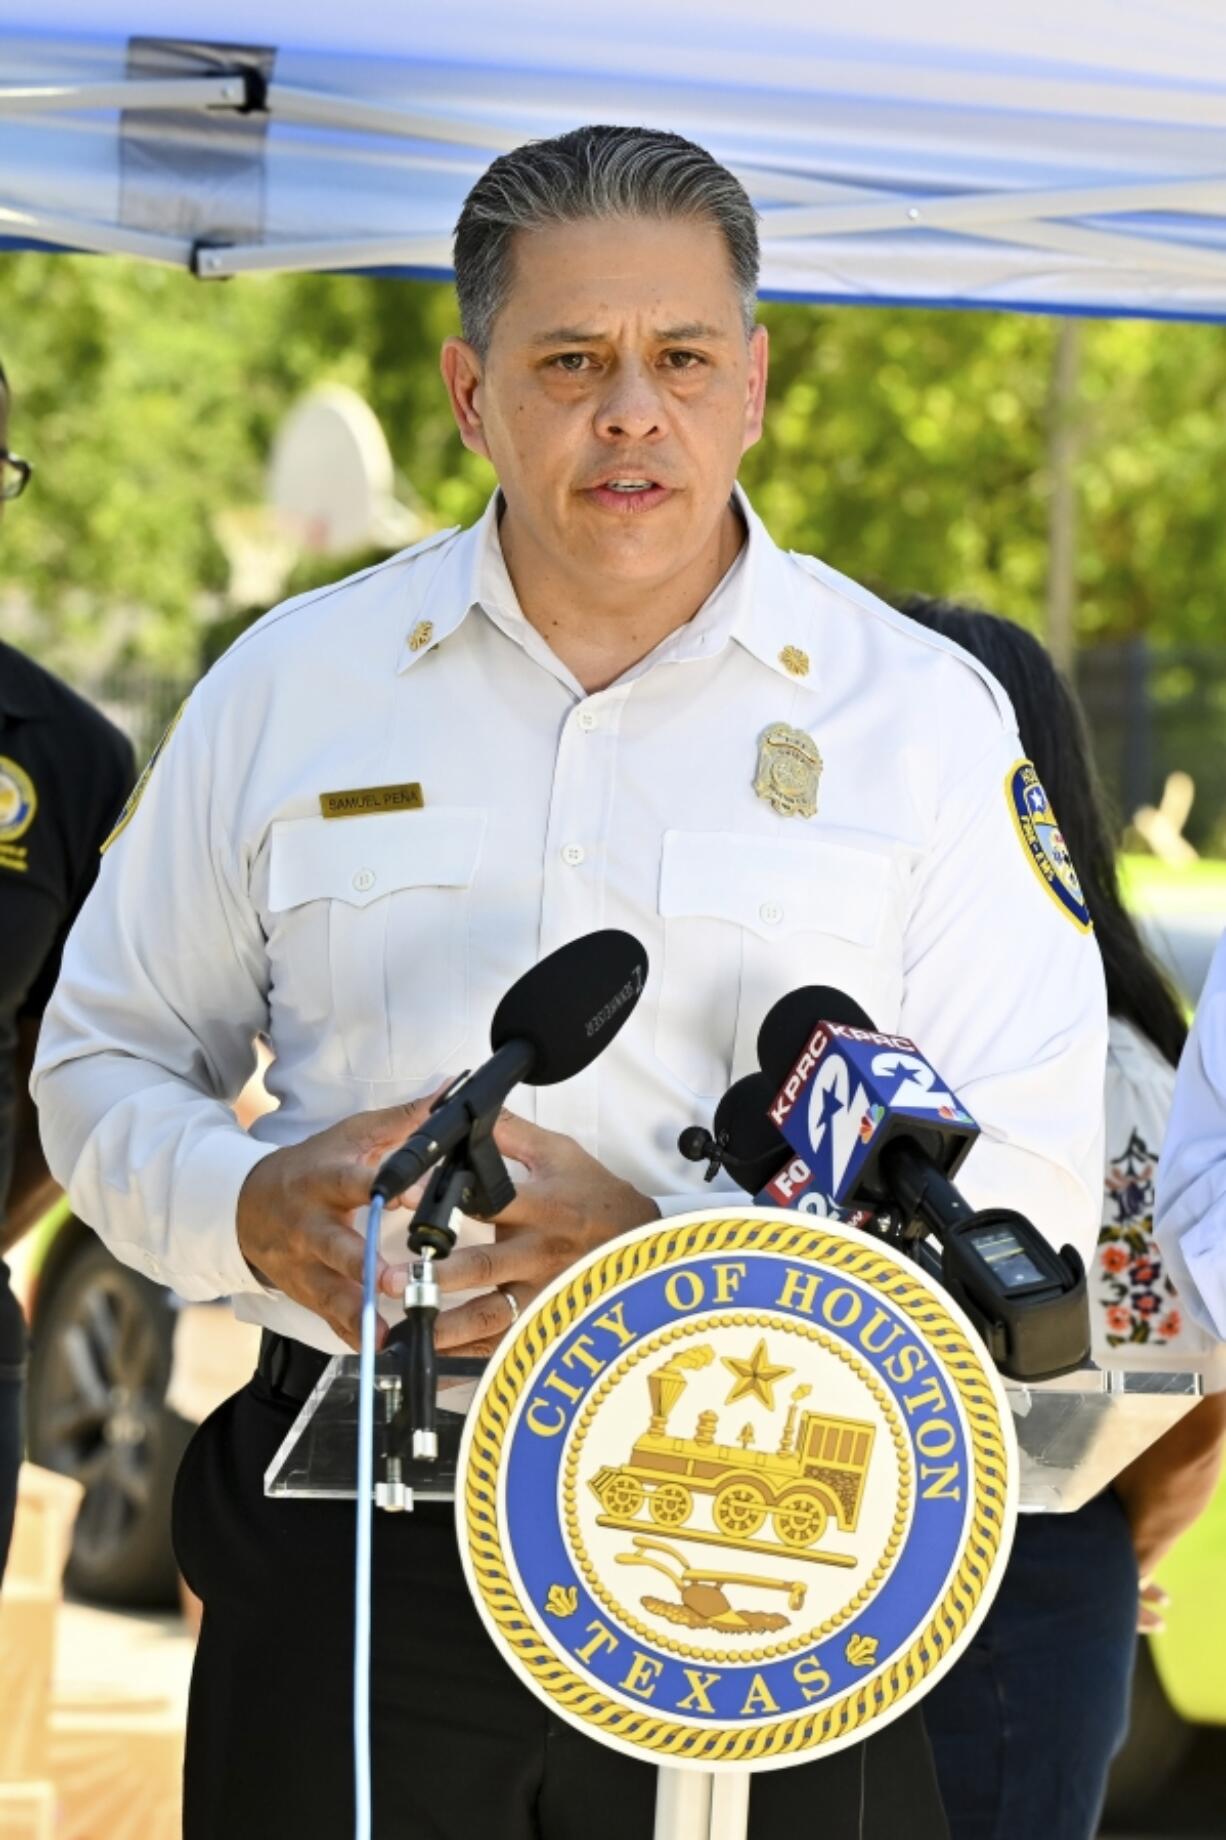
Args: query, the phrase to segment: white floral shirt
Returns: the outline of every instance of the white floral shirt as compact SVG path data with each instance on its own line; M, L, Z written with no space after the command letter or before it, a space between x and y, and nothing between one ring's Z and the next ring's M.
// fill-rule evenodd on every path
M1191 1320L1167 1272L1166 1262L1153 1231L1154 1199L1159 1154L1167 1128L1175 1082L1175 1069L1133 1025L1119 1017L1110 1018L1106 1082L1106 1157L1103 1222L1090 1282L1092 1353L1098 1366L1135 1369L1155 1367L1203 1372L1209 1389L1226 1388L1226 1348Z

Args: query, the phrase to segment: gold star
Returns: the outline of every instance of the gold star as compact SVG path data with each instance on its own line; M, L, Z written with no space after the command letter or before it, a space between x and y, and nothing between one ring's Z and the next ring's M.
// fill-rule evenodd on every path
M810 662L808 654L800 648L792 645L785 645L779 655L779 661L788 673L797 677L808 676L810 669Z
M773 1388L775 1384L794 1371L791 1367L769 1365L765 1341L761 1338L748 1362L731 1357L721 1357L722 1363L737 1377L725 1404L731 1404L743 1397L754 1396L770 1410L774 1410Z

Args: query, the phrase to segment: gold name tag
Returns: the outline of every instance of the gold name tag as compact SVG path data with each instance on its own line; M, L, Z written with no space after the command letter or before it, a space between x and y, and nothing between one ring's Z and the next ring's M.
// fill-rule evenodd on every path
M420 783L414 783L328 792L319 794L322 816L327 820L374 813L421 809L425 805Z

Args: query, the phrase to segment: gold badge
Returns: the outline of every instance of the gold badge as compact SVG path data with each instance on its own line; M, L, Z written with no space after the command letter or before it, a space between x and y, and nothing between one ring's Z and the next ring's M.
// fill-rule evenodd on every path
M785 723L774 723L762 733L754 789L757 796L765 801L781 816L813 817L817 810L818 792L823 762L812 736Z
M779 662L788 673L796 677L804 677L809 674L810 662L808 654L802 649L792 645L785 645L779 653Z
M326 819L336 819L382 812L423 809L424 800L420 783L412 783L326 792L319 795L321 814Z
M417 653L430 645L433 639L434 631L433 623L427 620L419 622L413 629L408 638L408 644L411 651Z

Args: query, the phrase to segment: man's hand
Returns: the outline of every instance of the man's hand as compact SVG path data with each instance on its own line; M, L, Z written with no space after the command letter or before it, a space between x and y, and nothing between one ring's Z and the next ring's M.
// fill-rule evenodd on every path
M511 1308L502 1292L509 1291L522 1310L552 1279L592 1249L626 1231L660 1217L654 1202L611 1173L568 1136L544 1130L505 1111L495 1129L494 1138L503 1155L528 1169L528 1179L518 1183L516 1200L494 1220L496 1238L492 1244L461 1248L435 1267L440 1287L445 1293L486 1287L486 1294L439 1314L435 1341L440 1351L487 1356L512 1324Z
M430 1111L431 1097L411 1103L359 1114L301 1142L272 1152L251 1170L240 1192L237 1214L238 1241L245 1258L261 1281L317 1314L353 1349L359 1345L364 1239L353 1227L353 1214L369 1201L371 1183L380 1162L420 1125ZM407 1267L390 1267L380 1255L378 1263L378 1291L399 1298L407 1281Z

